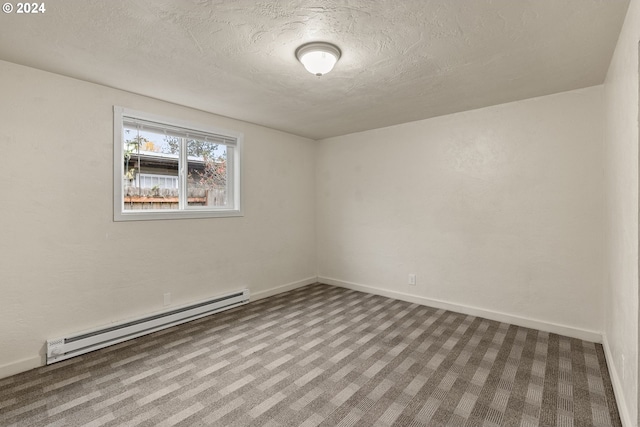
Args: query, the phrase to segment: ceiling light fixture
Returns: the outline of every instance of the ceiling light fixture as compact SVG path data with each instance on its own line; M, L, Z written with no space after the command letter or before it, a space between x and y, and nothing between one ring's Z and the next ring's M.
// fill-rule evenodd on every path
M311 42L298 47L295 53L297 58L304 66L307 71L317 76L321 76L331 71L341 55L340 49L336 46L332 44L324 42Z

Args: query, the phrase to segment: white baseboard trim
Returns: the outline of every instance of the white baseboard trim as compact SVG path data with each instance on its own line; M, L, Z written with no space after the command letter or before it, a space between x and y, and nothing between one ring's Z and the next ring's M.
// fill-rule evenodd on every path
M317 278L318 282L396 299L418 304L465 314L539 330L598 343L602 343L602 336L601 332L587 330L573 327L509 314L440 300L428 298L400 292L389 290L321 276Z
M34 357L25 359L0 366L0 379L4 378L23 372L45 365L41 356Z
M294 282L293 282L273 288L263 291L254 293L251 291L250 300L251 301L262 299L285 292L305 286L318 282L318 277L314 276Z
M638 425L633 422L624 398L624 394L622 384L614 363L614 359L607 338L606 334L603 334L603 346L608 369L615 395L618 409L623 427L633 427Z

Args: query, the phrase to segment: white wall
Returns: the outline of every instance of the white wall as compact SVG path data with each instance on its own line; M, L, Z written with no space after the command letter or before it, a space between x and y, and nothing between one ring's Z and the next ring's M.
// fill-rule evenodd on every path
M246 286L259 297L278 291L277 287L316 281L314 186L314 141L254 125L5 62L0 62L0 193L2 201L0 217L0 378L41 364L45 340L163 309L163 293L171 291L176 306ZM245 138L243 187L244 217L188 220L113 222L112 192L113 180L113 105L244 132Z
M317 183L319 276L321 281L485 316L585 338L599 339L602 323L602 288L603 276L602 87L599 86L323 140L318 145ZM417 286L407 286L408 273L417 273Z
M627 425L637 425L638 420L638 320L638 180L639 176L638 161L638 42L640 38L640 1L632 0L608 72L604 87L605 93L606 132L605 137L605 171L607 203L606 228L606 256L608 268L605 295L605 317L604 326L610 371L617 394L622 416Z

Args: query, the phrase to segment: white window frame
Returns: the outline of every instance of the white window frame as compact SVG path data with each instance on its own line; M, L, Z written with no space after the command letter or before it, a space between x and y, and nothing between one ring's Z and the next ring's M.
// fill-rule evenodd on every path
M244 136L238 132L156 115L150 113L114 106L114 221L178 219L188 219L243 216L241 205L241 161ZM231 139L235 139L236 143L227 159L230 172L227 178L227 185L229 206L223 207L193 207L177 210L140 210L132 211L124 209L124 149L123 121L125 117L129 117L196 132L217 135ZM186 200L186 191L182 189L186 183L186 170L187 152L181 152L179 179L180 196Z

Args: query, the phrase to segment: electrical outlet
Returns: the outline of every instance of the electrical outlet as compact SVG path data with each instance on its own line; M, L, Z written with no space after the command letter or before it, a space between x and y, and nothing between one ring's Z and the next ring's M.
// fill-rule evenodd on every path
M413 286L417 285L416 284L416 274L409 274L408 279L408 285Z
M165 307L170 305L171 303L171 293L164 293L164 305Z

